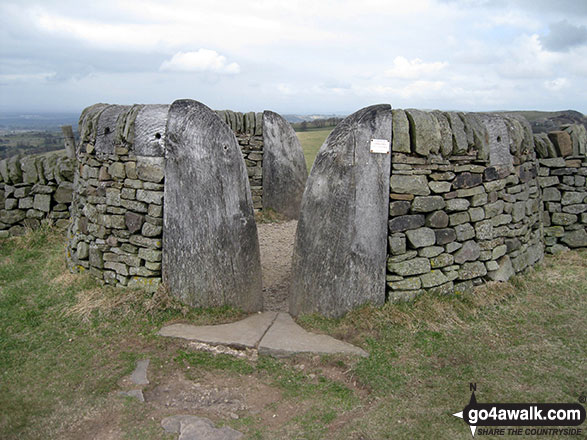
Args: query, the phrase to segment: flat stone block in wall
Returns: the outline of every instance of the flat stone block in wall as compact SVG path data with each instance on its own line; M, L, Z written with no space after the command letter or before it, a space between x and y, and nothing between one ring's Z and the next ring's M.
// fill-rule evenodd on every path
M414 198L411 208L412 212L416 212L418 213L425 212L429 212L443 209L445 207L445 203L444 199L440 196L420 196Z
M458 271L458 280L468 280L479 277L485 276L487 273L486 267L483 263L479 261L473 262L467 262L461 265L460 269Z
M159 183L164 179L165 175L165 162L164 158L160 157L142 157L138 156L137 159L137 174L140 180L144 180L150 182Z
M406 215L393 218L389 221L389 231L393 233L396 232L401 232L422 227L425 223L425 216L420 214L416 215Z
M549 133L548 132L548 136L557 150L558 155L564 157L572 155L573 151L571 137L567 132L561 131L554 131Z
M430 191L427 180L425 176L417 175L412 176L410 175L392 175L390 180L391 184L391 192L402 194L425 195L429 195Z
M387 265L389 272L396 273L401 276L410 276L422 274L430 272L431 268L429 258L415 258L405 261L393 263L391 262Z
M405 111L409 121L411 149L413 153L416 153L422 156L428 156L430 152L437 153L440 151L441 138L440 125L434 116L430 113L413 109L409 109Z
M434 245L436 240L435 234L433 230L429 228L424 227L420 228L406 231L406 235L409 243L413 248L419 248Z
M297 231L292 267L292 281L290 297L290 312L294 315L317 312L329 316L340 316L352 309L366 303L381 304L385 301L385 264L387 244L391 164L389 154L370 153L370 139L384 139L391 142L392 113L389 105L379 105L365 108L346 118L335 128L319 151L305 189ZM404 223L396 223L391 232L401 232L414 226L411 219ZM404 176L409 177L422 177L420 182L428 196L429 190L425 176ZM392 192L395 178L399 176L391 176ZM424 225L424 215L417 221Z
M571 232L567 232L561 240L565 244L571 248L587 247L587 231L583 226L582 228L575 230Z
M411 149L410 145L409 122L404 110L398 110L392 109L392 128L393 132L392 139L392 150L395 152L410 153Z

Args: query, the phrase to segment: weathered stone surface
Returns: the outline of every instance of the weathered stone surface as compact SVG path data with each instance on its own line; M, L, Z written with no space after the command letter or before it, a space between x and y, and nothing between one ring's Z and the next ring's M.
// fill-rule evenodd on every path
M164 154L164 149L166 134L166 126L170 105L146 105L139 108L134 121L132 120L134 113L127 119L127 136L132 136L132 140L128 140L133 143L133 150L137 156L147 156L162 157ZM135 178L130 175L129 178Z
M51 196L48 194L36 194L34 198L34 200L33 205L34 209L48 213L50 211L51 201Z
M164 158L158 157L145 157L141 156L137 158L137 174L140 180L144 180L149 182L158 183L162 181L165 176L165 162ZM239 153L240 155L240 148ZM242 160L242 154L241 157Z
M440 196L419 196L415 197L412 203L412 212L429 212L443 209L445 205L444 199Z
M573 204L578 204L583 203L584 200L587 199L587 192L583 191L582 192L576 191L566 191L563 195L561 201L562 206Z
M560 201L562 196L561 195L560 191L556 188L552 187L546 187L548 188L544 188L542 197L543 201Z
M562 237L561 241L571 248L587 247L587 232L584 226L583 228L575 230L570 232L566 232L564 236Z
M465 131L467 134L467 140L470 148L477 152L476 158L480 160L489 160L490 158L489 134L486 126L478 114L472 113L464 113L463 118L465 125Z
M406 153L410 153L410 147L409 122L404 110L394 110L392 112L392 129L393 133L392 138L392 151Z
M438 229L433 232L435 232L436 240L436 244L440 245L444 245L445 244L450 243L456 240L456 234L454 229L452 228L447 228L443 229Z
M404 194L423 195L425 196L430 194L430 191L426 177L421 175L401 175L395 174L391 176L391 191L395 193Z
M385 267L387 235L388 231L390 155L369 153L370 139L391 139L391 113L389 105L377 105L360 110L339 123L319 151L305 189L297 231L292 267L292 279L290 299L290 313L297 315L301 313L319 312L327 316L339 316L364 303L383 304L385 297Z
M467 262L461 265L461 267L458 272L458 280L468 280L486 275L487 271L485 265L479 261L473 262Z
M436 228L446 228L449 222L449 218L447 214L443 211L438 210L426 216L425 224L429 227Z
M497 270L488 272L487 275L490 280L504 282L509 280L515 273L509 256L506 255L502 257L497 261L499 267Z
M457 264L461 264L467 261L474 261L478 259L480 255L480 247L474 240L470 240L463 243L463 247L458 250L454 255L454 262Z
M260 259L256 226L253 215L253 208L245 164L234 135L212 110L197 101L179 100L171 104L166 132L174 134L166 137L167 162L166 169L164 224L165 229L162 268L163 280L173 295L190 305L206 307L225 305L240 307L246 311L256 311L262 308ZM144 173L146 160L159 158L138 158L137 171L140 177L158 184L163 178L161 165L157 164L152 173ZM197 191L186 191L185 188L197 188Z
M286 313L279 313L274 322L260 341L258 347L259 354L280 357L289 356L300 353L334 354L338 353L362 356L367 357L368 353L357 347L342 341L337 340L327 335L317 334L308 332L294 322L290 315Z
M430 181L428 184L432 192L437 193L445 193L450 191L452 186L451 182L441 181Z
M468 188L480 185L483 179L481 174L475 173L464 172L457 175L457 177L453 180L452 185L454 189Z
M460 211L464 211L468 209L470 205L470 203L467 199L453 198L455 199L450 199L446 201L446 210L449 212Z
M389 215L393 217L400 216L407 214L412 204L408 201L403 201L399 200L401 201L394 201L390 203L390 210Z
M263 209L272 209L290 219L298 219L300 206L308 174L302 148L297 136L290 124L281 116L274 112L264 111L263 119Z
M422 156L428 156L431 151L436 153L440 151L441 136L439 123L430 113L419 110L409 109L405 111L410 125L410 139L412 152L416 153Z
M442 271L438 270L432 270L431 272L421 275L422 287L429 288L441 285L449 281L447 277L443 273Z
M411 276L426 273L431 270L429 258L418 257L410 260L394 263L388 263L388 268L390 272L398 274L402 276Z
M557 150L558 156L565 157L573 154L572 141L570 135L564 131L554 131L547 134L549 138Z
M388 281L388 286L393 290L415 290L420 289L422 283L419 277L411 277L407 278L397 277L400 279L396 281Z
M453 264L454 262L454 256L448 253L443 253L439 255L430 259L430 264L432 269L436 269L448 266Z
M242 440L243 434L227 426L216 428L213 422L206 418L190 415L173 415L162 420L161 425L167 433L175 433L179 434L178 440Z
M141 229L144 222L144 216L136 213L131 212L127 212L125 215L125 220L126 226L129 232L133 234Z
M497 166L508 167L513 164L513 157L510 151L510 146L513 141L511 140L507 122L503 116L494 114L479 114L479 117L487 130L488 137L489 157L490 166Z
M393 234L389 239L389 248L392 254L395 255L404 254L406 251L406 242L405 235L401 234Z
M452 153L456 155L460 155L466 153L468 150L468 146L467 137L463 120L458 113L454 112L446 112L445 114L448 118L453 136L453 149Z
M123 112L129 108L129 106L113 105L109 105L105 108L104 108L98 116L96 132L96 136L95 149L96 153L105 154L114 154L114 145L116 138L116 130L118 118Z
M439 125L441 137L440 148L440 152L443 157L448 157L452 154L453 146L453 136L449 121L447 116L443 113L439 111L433 111L432 113L437 120Z
M202 342L214 345L220 344L240 348L255 348L263 336L277 317L277 312L265 312L260 314L255 314L236 322L227 324L198 326L183 324L174 324L164 327L159 331L159 335L167 337L173 337Z
M420 228L406 231L406 235L409 243L413 248L419 248L434 245L436 240L434 230L424 227Z
M567 226L577 222L578 217L574 214L564 213L554 212L556 213L552 213L551 218L553 224L556 225L560 225Z

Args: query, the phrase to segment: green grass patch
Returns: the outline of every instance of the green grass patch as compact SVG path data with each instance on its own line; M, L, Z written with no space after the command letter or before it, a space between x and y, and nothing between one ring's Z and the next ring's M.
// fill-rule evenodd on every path
M193 350L187 342L157 337L157 331L167 323L186 321L195 324L214 324L239 320L244 314L231 308L191 309L173 300L163 290L155 294L100 286L87 275L70 275L64 264L64 236L46 228L18 238L0 241L0 430L5 439L85 438L93 432L79 421L115 427L121 439L166 439L159 425L163 412L132 400L115 397L122 378L130 373L139 359L151 358L149 378L156 388L158 381L179 375L221 388L229 378L232 383L260 384L278 397L256 411L242 410L239 420L219 416L214 422L234 427L253 439L356 439L471 438L466 424L450 415L462 409L469 399L469 382L477 382L479 402L574 402L586 388L587 326L585 319L587 308L587 251L583 250L547 257L544 263L507 283L487 285L462 295L447 296L423 295L411 304L387 304L380 308L365 306L337 320L313 315L297 319L306 328L357 344L370 353L369 358L302 356L284 360L261 356L255 361Z
M316 156L320 148L328 136L335 127L326 127L328 128L313 129L309 129L306 131L300 132L302 131L296 132L302 146L302 147L306 161L308 172L310 171Z

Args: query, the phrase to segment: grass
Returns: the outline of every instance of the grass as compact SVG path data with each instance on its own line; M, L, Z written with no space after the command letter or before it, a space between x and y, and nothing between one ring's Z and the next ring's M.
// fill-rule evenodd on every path
M296 132L302 146L302 147L306 161L308 172L310 171L318 151L327 137L335 127L326 127L328 128L310 129L302 132L300 131Z
M217 408L193 410L220 425L226 424L243 432L248 439L411 439L415 438L470 439L470 433L462 420L451 417L469 401L469 382L476 382L479 402L574 402L586 389L587 325L584 319L587 311L587 251L574 251L547 258L543 264L508 283L486 285L470 293L447 297L424 295L414 303L361 308L338 320L307 315L298 321L307 329L328 334L366 348L371 357L358 359L338 356L298 356L288 360L239 358L194 350L187 342L160 338L155 334L164 323L183 321L206 324L234 321L243 315L230 308L200 310L183 307L161 291L152 296L141 291L100 287L86 275L69 275L64 264L64 237L48 228L0 243L0 437L10 439L68 438L79 439L103 437L133 439L169 439L158 424L163 417L180 412L153 397L144 404L117 396L124 377L130 373L138 359L150 358L148 394L175 377L213 389L226 387L248 403L235 420Z

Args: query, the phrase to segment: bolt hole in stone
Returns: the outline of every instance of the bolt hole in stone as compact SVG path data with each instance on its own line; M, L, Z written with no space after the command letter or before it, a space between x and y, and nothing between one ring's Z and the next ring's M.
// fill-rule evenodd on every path
M228 146L226 145L224 145L223 148L224 151L227 151L228 150Z
M501 136L497 136L497 142L500 143L501 141Z
M110 134L110 129L109 127L105 127L104 130L104 135L106 135Z
M155 136L156 139L161 139L161 135L160 133L156 133Z

